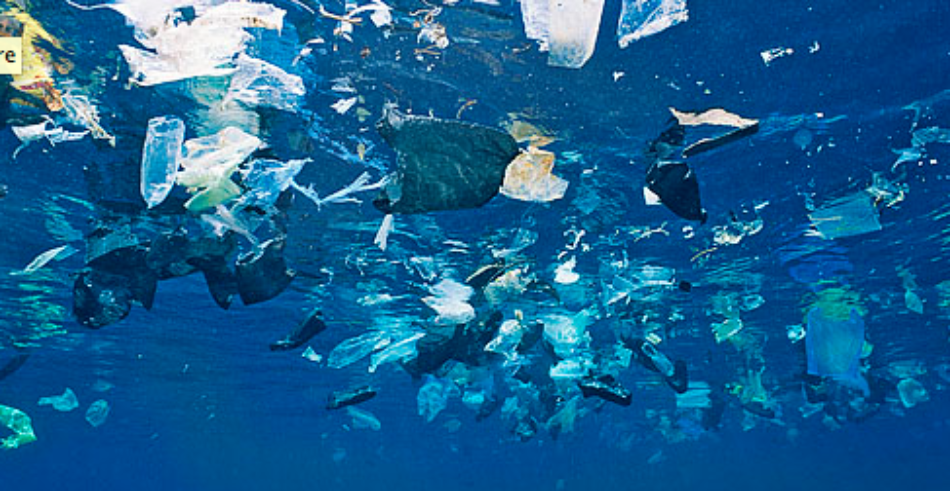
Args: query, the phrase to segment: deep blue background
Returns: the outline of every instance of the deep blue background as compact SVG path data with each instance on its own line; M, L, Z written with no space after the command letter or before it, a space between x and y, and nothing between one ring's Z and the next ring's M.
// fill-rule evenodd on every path
M766 305L742 318L766 338L767 384L782 404L784 426L762 422L743 432L743 411L730 405L721 430L684 443L668 444L652 429L646 410L674 408L672 392L648 383L638 384L632 408L605 407L580 419L574 434L516 442L496 415L479 424L457 399L430 425L416 415L416 382L390 364L373 377L381 395L362 406L382 420L382 431L347 430L348 416L322 408L328 391L369 379L359 366L340 371L309 363L294 353L271 353L266 349L316 305L323 308L332 328L310 344L321 354L369 325L368 312L353 307L358 273L343 266L345 254L374 260L384 256L370 245L381 216L368 205L318 210L300 202L291 218L291 266L310 273L274 302L222 311L212 303L199 276L162 282L151 312L137 307L125 321L93 333L68 318L70 274L82 264L81 253L32 278L6 276L43 251L60 244L38 224L58 212L82 232L92 211L56 196L68 195L106 207L138 206L136 169L146 120L159 114L187 115L187 101L160 89L126 89L121 81L108 83L97 96L105 125L121 137L115 151L86 141L55 147L36 143L15 160L6 158L18 144L8 128L0 132L0 180L11 188L0 204L0 225L7 235L0 243L0 330L18 338L47 318L65 332L33 342L29 363L0 384L0 403L24 409L33 417L38 442L0 455L0 490L214 489L730 489L946 489L946 463L950 461L950 416L947 383L931 370L949 359L948 314L933 288L947 276L949 148L934 143L926 148L936 163L910 163L892 175L893 150L909 146L913 114L902 106L937 96L918 125L949 127L950 34L950 8L945 1L690 1L690 21L620 51L613 37L620 2L608 1L595 57L580 71L548 68L542 54L502 55L525 43L516 4L500 11L510 19L459 9L442 14L453 42L441 59L420 63L408 54L416 45L413 33L383 39L373 28L359 28L353 44L314 57L299 69L308 83L307 115L277 117L270 132L280 157L316 156L301 178L326 193L363 171L334 157L324 143L307 152L280 139L298 129L317 126L333 141L349 142L359 134L381 145L374 157L387 166L393 157L372 131L330 111L329 81L344 74L356 78L371 110L394 98L402 107L452 118L465 99L478 99L464 118L494 126L509 112L528 112L562 139L551 149L582 152L582 162L559 164L558 171L573 183L565 201L534 207L499 198L484 208L398 222L404 230L416 233L435 223L447 237L472 243L487 233L533 222L541 240L530 251L545 272L563 246L583 168L593 170L606 199L622 200L614 226L667 224L672 236L601 249L578 259L578 272L596 275L599 255L625 248L633 258L678 269L699 286L692 295L671 300L687 315L675 345L699 380L732 376L742 361L732 348L711 342L707 298L722 287L708 278L725 273L760 275ZM805 363L799 346L787 343L783 327L800 321L806 286L793 280L779 260L779 246L804 243L807 198L819 203L867 187L874 171L910 186L906 202L881 214L882 232L839 241L829 254L845 257L856 269L846 280L869 299L868 338L875 346L875 365L918 359L932 371L921 378L932 400L905 412L894 399L873 419L830 430L817 415L802 420L797 379ZM666 123L668 106L686 109L717 107L764 120L761 134L703 158L695 164L711 223L690 240L683 239L683 223L665 210L641 205L642 149ZM114 73L116 44L133 42L120 16L111 11L78 12L48 1L34 15L88 57L77 57L76 77L85 85L96 67ZM711 243L709 226L725 223L729 212L764 202L765 231L696 264L688 259ZM333 24L309 17L288 4L289 21L280 42L267 38L263 44L286 57L299 37L328 36ZM926 308L922 317L905 310L896 265L914 270ZM81 409L66 414L35 405L38 398L61 393L66 386L77 392ZM113 408L106 424L94 429L82 419L89 402L106 398ZM409 254L436 254L441 243L429 237L417 242L397 235L392 240ZM794 55L764 65L758 53L779 46L794 48ZM815 137L805 151L791 140L803 126ZM795 122L815 113L844 118L827 124ZM337 275L329 288L316 276L321 267L332 267ZM463 275L479 264L470 256L454 265ZM98 378L116 385L101 395L91 389ZM463 422L457 434L442 427L452 417ZM394 293L419 290L385 279ZM413 299L409 310L424 317L428 312ZM650 382L641 369L628 382ZM365 61L357 52L365 45L374 51Z

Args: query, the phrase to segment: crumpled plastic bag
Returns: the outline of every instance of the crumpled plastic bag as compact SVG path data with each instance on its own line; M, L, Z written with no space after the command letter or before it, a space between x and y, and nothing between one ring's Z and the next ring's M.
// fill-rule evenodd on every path
M522 153L508 165L500 192L507 197L523 201L536 202L549 202L563 198L569 185L568 181L552 174L555 158L555 153L530 147L527 152Z
M176 178L178 184L185 186L195 195L184 204L188 210L197 212L209 209L233 199L241 194L241 189L231 180L231 176L244 161L256 150L263 146L263 141L234 127L228 127L214 135L193 139L186 142L180 165L181 169Z
M301 99L306 93L302 79L298 76L289 74L280 68L268 62L251 57L241 52L237 58L236 63L237 69L233 74L229 88L224 101L237 101L252 107L270 107L292 112L297 110Z
M7 449L15 449L22 445L36 441L36 437L32 425L30 417L21 410L8 406L0 405L0 424L2 424L11 430L13 434L4 439L0 440L0 448Z
M383 116L376 126L382 137L397 153L397 170L374 202L374 206L385 213L413 214L433 211L477 208L485 204L499 192L508 164L520 153L516 141L504 131L479 125L450 120L402 114L392 107L386 107Z

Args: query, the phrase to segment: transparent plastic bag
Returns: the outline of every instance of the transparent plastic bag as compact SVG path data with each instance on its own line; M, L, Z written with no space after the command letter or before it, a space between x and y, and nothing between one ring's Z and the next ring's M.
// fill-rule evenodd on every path
M182 120L169 116L153 118L149 120L146 138L143 149L140 188L141 194L149 209L160 204L166 199L174 184L185 133L185 126Z

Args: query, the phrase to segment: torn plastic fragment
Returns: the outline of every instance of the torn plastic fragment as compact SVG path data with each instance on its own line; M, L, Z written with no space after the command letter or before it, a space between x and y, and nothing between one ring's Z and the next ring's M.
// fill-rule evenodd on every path
M70 388L66 388L63 394L58 396L52 396L39 398L38 405L41 406L51 405L55 410L62 412L69 412L75 409L79 406L79 403L74 392Z
M864 335L864 322L857 310L852 308L847 318L840 318L830 315L821 307L814 307L807 313L808 324L806 334L807 370L810 375L828 376L844 381L854 380L859 376L858 372L860 356L865 342Z
M141 195L147 204L148 208L152 208L162 203L171 191L175 181L185 133L185 126L182 120L175 117L166 116L149 119L142 157L140 188Z
M345 99L341 99L330 106L335 111L340 114L344 114L356 104L358 97L353 97Z
M16 159L19 153L30 144L45 137L49 143L54 146L59 143L75 141L79 140L89 133L88 131L78 132L70 132L56 126L52 120L48 118L42 122L33 125L23 126L15 126L11 128L13 132L22 143L14 151L10 158ZM52 129L47 129L50 124L54 125Z
M878 212L870 196L864 191L833 201L825 206L809 214L809 218L821 237L830 240L846 237L854 236L881 230L882 228L878 218Z
M387 250L388 242L388 238L394 229L394 216L391 214L386 214L374 238L374 244L378 246L383 251Z
M325 198L321 198L311 185L304 188L291 179L290 185L296 190L312 201L319 208L327 204L342 203L360 203L362 201L350 195L358 193L382 188L388 184L390 179L385 177L375 183L370 183L371 177L369 173L364 172L353 182L342 189L331 194Z
M426 374L426 382L419 390L417 397L418 414L424 418L427 423L433 421L438 414L447 407L449 397L458 394L459 390L451 380L440 379Z
M363 410L353 407L346 407L347 415L351 416L353 428L358 429L369 429L375 431L379 431L381 428L381 423L377 417L369 411Z
M569 260L559 265L555 270L555 276L554 281L559 284L571 284L575 283L580 279L580 275L573 270L576 265L576 257L572 256Z
M463 324L475 319L475 310L468 302L475 291L470 287L450 279L444 279L430 288L431 296L421 299L425 304L437 312L437 316L435 320L435 324Z
M107 401L101 399L92 403L88 408L85 415L85 418L89 424L95 428L104 424L110 412L110 407Z
M542 150L532 146L526 152L522 153L507 166L503 183L500 192L507 197L523 201L536 202L549 202L563 198L569 184L566 180L552 174L555 158L554 153Z
M549 1L547 8L549 13L548 40L549 51L548 65L569 68L581 68L591 57L595 49L604 4L604 0L575 0L573 1Z
M617 31L617 40L621 49L626 48L630 43L640 39L660 32L688 20L688 13L686 0L623 0Z
M244 174L242 182L247 189L239 202L246 206L255 206L266 208L274 205L281 193L291 187L294 179L311 160L310 159L292 160L285 162L269 159L253 159Z
M392 107L385 107L383 118L375 125L382 137L397 153L397 171L373 204L384 213L400 213L407 214L480 207L496 195L501 187L507 166L519 153L517 144L511 136L497 129L463 122L402 114Z
M289 74L277 66L262 60L250 57L243 53L237 56L236 64L237 68L232 76L228 91L224 98L225 102L232 101L237 101L251 107L270 107L286 111L294 112L298 109L301 99L306 93L302 78L296 75Z
M906 378L901 380L897 385L898 392L902 403L906 408L912 408L918 404L929 400L929 394L922 384L913 378Z
M358 336L347 339L340 343L332 350L328 356L328 366L332 368L343 368L367 356L374 351L381 349L391 343L392 339L391 335L385 331L371 331Z
M759 130L759 120L745 118L719 108L715 108L696 113L684 112L671 107L670 110L679 125L686 127L691 126L723 126L737 128L730 132L712 137L701 139L685 147L682 152L683 156L687 158L719 147L755 133Z
M387 347L372 355L368 371L373 374L379 366L386 363L404 361L414 358L417 354L416 342L427 334L420 332L407 331L394 337L393 341Z
M777 48L772 48L762 51L760 54L764 64L768 66L776 59L791 55L795 52L792 48L776 47Z
M59 261L68 258L78 251L72 246L67 244L62 246L45 251L37 256L22 270L12 272L13 275L19 275L30 274L40 269L53 260Z
M22 445L36 441L36 437L32 425L30 417L22 411L12 407L0 405L0 424L2 424L11 430L13 434L1 440L0 445L3 449L17 449Z

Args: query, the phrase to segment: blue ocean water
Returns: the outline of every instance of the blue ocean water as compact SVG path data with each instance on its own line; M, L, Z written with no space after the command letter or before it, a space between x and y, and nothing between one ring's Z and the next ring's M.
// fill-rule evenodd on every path
M246 306L237 297L226 311L217 306L200 271L160 279L149 310L138 297L125 317L91 330L74 313L76 283L86 271L127 265L94 263L103 229L147 248L179 229L191 239L216 236L207 219L215 210L184 211L190 192L178 184L165 204L147 211L140 194L140 165L148 120L162 115L182 118L189 141L218 129L201 106L221 84L206 77L150 86L130 84L131 68L119 45L143 46L117 9L84 10L59 1L6 1L4 11L26 13L62 44L45 50L63 68L47 70L59 93L87 97L114 143L91 136L54 145L43 138L24 147L12 128L40 122L45 114L68 132L85 131L89 124L5 87L0 137L0 221L8 237L0 242L0 365L27 355L24 365L0 379L0 404L24 411L31 418L37 441L0 453L0 482L11 489L711 489L943 489L950 448L950 285L947 273L950 116L950 7L944 1L687 2L690 19L620 50L615 32L622 1L606 1L595 51L583 68L557 68L526 34L518 2L390 0L394 24L377 28L366 15L345 39L315 1L270 2L286 12L281 30L248 28L245 52L300 77L306 92L291 110L252 106L235 120L268 144L257 156L283 161L311 158L295 180L327 197L367 171L374 182L397 169L397 155L373 126L391 102L402 111L500 128L522 120L553 138L554 173L571 183L562 199L534 204L498 195L481 207L398 215L384 251L373 242L384 215L372 205L376 190L355 194L360 201L315 205L300 192L286 191L275 210L243 212L258 239L284 238L283 260L297 275L276 298ZM328 356L341 342L375 329L414 329L433 339L446 330L423 300L441 279L464 280L518 246L503 270L529 283L494 303L480 287L471 302L480 324L493 313L525 325L586 312L590 339L574 357L558 356L548 336L512 364L500 355L469 356L413 376L398 361L369 372L369 357L341 369L328 366ZM651 145L671 123L670 108L696 112L716 107L758 121L757 132L686 160L697 180L707 222L690 221L642 199ZM863 335L856 374L815 373L805 345L828 346L806 323L815 307L828 315L861 316ZM645 338L670 359L686 362L690 381L708 383L712 401L700 408L688 408L648 362L611 363L630 338ZM608 373L633 394L628 407L582 395L575 379L553 383L547 375L558 359L584 362L587 377ZM349 411L325 409L331 392L369 384L378 395L354 407L374 414L380 428L362 428ZM455 386L446 408L429 421L421 416L416 398L430 376ZM317 308L328 328L292 351L269 349ZM67 244L78 252L24 274L38 254ZM37 401L72 389L80 406L64 413ZM85 411L97 399L109 402L109 416L99 427L86 422ZM843 198L866 214L816 220ZM443 25L450 44L440 48L418 36L430 24ZM578 281L559 281L556 269L573 257ZM231 233L237 246L227 259L256 250L244 235ZM660 285L639 285L648 266L660 268ZM469 340L455 350L483 353L484 341ZM355 106L341 115L330 104L353 97ZM190 2L153 2L165 14ZM325 1L326 12L346 12L342 1ZM301 356L307 346L322 357L317 363ZM488 398L484 408L462 396ZM765 62L769 49L785 55ZM185 44L200 51L207 39Z

